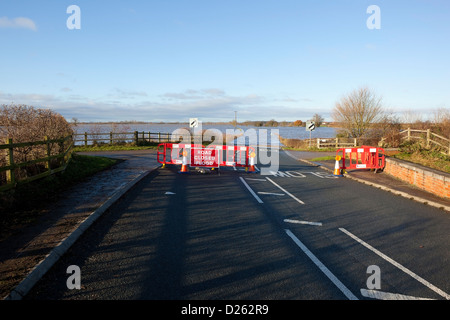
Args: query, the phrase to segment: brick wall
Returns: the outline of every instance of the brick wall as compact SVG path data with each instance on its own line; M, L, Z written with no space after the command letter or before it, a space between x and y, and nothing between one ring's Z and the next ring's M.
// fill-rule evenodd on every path
M414 185L419 188L444 198L450 199L450 174L445 173L418 165L392 158L386 158L386 163L384 171L385 172L397 178Z

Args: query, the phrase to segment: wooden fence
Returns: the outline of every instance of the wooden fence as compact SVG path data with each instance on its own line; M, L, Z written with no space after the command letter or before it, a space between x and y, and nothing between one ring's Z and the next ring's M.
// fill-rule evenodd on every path
M171 133L136 131L132 132L119 132L97 133L89 133L87 132L74 134L74 139L75 145L82 145L86 146L91 145L98 143L112 144L121 143L134 143L138 145L143 142L151 142L155 143L170 142L175 142L172 140L174 137L172 133Z
M66 136L68 137L57 139L48 139L46 136L43 141L16 143L15 144L11 138L6 139L6 144L0 145L0 151L6 150L6 166L0 166L0 173L6 172L6 184L0 185L0 191L4 191L15 187L19 182L22 183L28 182L65 170L71 158L73 147L72 135ZM41 158L31 160L22 162L16 162L14 156L15 152L14 150L19 148L34 147L37 146L44 146L46 156ZM16 169L20 169L29 166L34 165L40 163L45 163L45 171L23 178L19 178L16 173ZM56 143L59 147L59 153L51 155L51 146ZM68 140L70 144L64 151L64 146ZM57 168L51 165L56 162L58 164Z
M316 144L318 149L325 148L337 148L352 147L356 147L357 145L357 139L355 138L317 138L316 140Z
M444 150L442 153L450 156L450 139L446 138L434 133L430 129L424 130L419 130L408 128L399 132L403 139L407 139L405 140L410 141L414 139L421 140L425 142L427 149L433 145L437 145Z

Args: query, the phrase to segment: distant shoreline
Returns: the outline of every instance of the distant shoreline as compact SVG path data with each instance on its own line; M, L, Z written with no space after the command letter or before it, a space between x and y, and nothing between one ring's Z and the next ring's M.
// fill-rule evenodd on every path
M186 125L188 122L157 122L135 121L106 121L104 122L76 122L76 125L97 125L120 124L140 124L144 125L148 124L171 125ZM252 121L238 122L235 126L255 126L255 123L265 123L271 121L261 120ZM296 127L289 121L277 121L277 124L269 125L269 127ZM209 125L229 125L234 126L234 122L215 122L210 121L206 122L202 122L202 124ZM327 127L340 127L333 123L329 122L320 126ZM305 121L304 123L298 127L305 127ZM258 127L262 125L257 125Z

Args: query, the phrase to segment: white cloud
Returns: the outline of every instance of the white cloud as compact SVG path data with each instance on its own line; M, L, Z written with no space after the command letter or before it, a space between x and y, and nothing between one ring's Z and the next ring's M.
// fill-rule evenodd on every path
M197 100L208 99L218 97L222 97L226 95L225 91L215 88L211 88L207 89L197 90L189 89L187 90L183 93L173 93L171 92L161 95L161 97L170 99L181 100Z
M67 119L75 117L82 121L115 121L132 120L155 121L183 121L195 116L204 121L230 121L234 119L236 110L239 121L254 120L293 120L310 118L314 113L319 112L324 116L328 116L316 108L308 108L290 107L256 94L240 95L230 95L219 89L186 90L181 93L172 93L144 100L135 99L127 101L120 99L113 100L110 96L91 99L82 95L67 94L71 88L63 88L61 95L41 94L13 94L0 92L0 104L23 104L32 105L36 107L49 108L61 114ZM115 93L119 96L125 93L125 97L132 93L139 97L142 92L125 91L117 89ZM173 97L168 99L168 95Z
M28 18L24 17L20 17L9 19L11 18L5 17L0 17L0 28L13 28L28 29L33 31L37 31L37 27L34 21Z
M116 87L113 91L113 93L108 96L110 96L115 97L119 99L132 99L136 97L146 97L147 95L147 93L143 91L139 91L125 90L117 88Z

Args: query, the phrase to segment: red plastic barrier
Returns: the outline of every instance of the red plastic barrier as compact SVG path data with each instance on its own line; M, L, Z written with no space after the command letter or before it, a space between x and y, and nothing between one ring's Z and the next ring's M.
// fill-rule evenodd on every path
M188 165L196 167L207 167L216 168L221 166L244 167L249 167L249 158L250 154L255 152L255 148L247 146L229 146L223 145L206 147L202 145L188 144L162 143L158 145L157 152L157 162L163 164L183 164L183 152L185 155L185 160L188 160Z
M337 150L336 153L338 156L341 151L342 166L341 164L340 169L344 170L349 169L383 169L385 165L385 158L384 149L382 148L367 146L362 146L355 148L342 148Z

